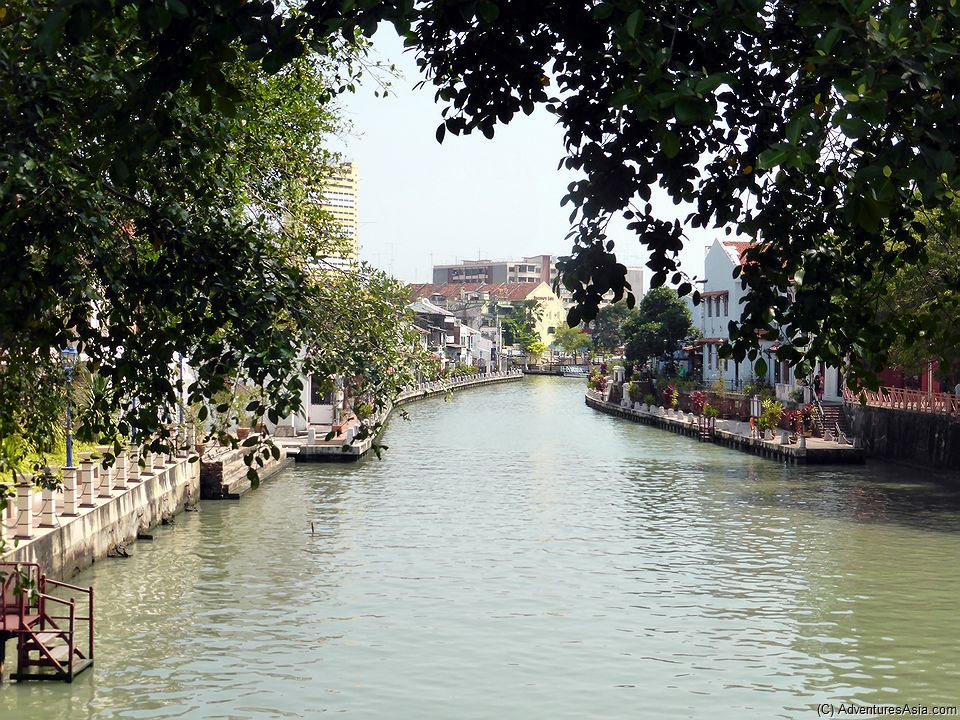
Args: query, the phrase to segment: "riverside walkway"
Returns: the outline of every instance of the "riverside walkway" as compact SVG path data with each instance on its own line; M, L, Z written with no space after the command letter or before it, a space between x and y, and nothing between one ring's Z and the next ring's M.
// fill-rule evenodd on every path
M6 516L0 519L0 532L7 541L7 552L0 556L0 561L37 563L52 577L69 577L111 553L122 552L125 545L150 528L162 522L199 499L199 463L192 462L186 450L178 455L160 455L132 448L118 456L113 466L105 468L89 453L82 454L79 468L63 468L63 487L36 493L31 483L19 483L15 503L9 503Z
M778 438L766 439L754 435L748 423L731 420L719 420L707 427L695 415L658 407L635 406L629 407L607 402L596 391L588 391L585 396L586 404L596 410L628 420L649 425L681 434L694 437L733 449L793 464L859 464L865 462L862 448L847 444L815 437L803 438L791 443L785 430Z

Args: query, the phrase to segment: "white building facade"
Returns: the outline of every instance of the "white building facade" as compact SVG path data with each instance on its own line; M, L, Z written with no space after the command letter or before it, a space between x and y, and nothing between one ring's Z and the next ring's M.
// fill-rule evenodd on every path
M734 269L741 265L743 252L750 246L748 242L716 240L708 249L705 259L704 286L701 292L700 321L704 382L709 385L721 380L729 390L737 390L747 383L757 384L758 379L754 367L754 362L747 358L740 362L730 359L720 359L718 352L720 347L728 342L729 322L739 318L745 292L740 280L733 277ZM761 355L767 364L767 372L761 381L776 389L778 398L786 401L798 387L803 387L810 378L797 378L793 369L785 362L777 360L776 349L783 341L773 338L760 341ZM823 383L823 400L830 402L842 402L842 376L838 369L820 363L813 374L819 373Z

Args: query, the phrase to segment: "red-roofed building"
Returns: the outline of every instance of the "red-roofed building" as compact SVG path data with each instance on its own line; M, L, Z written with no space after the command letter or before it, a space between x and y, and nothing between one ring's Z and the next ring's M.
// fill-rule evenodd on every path
M526 301L537 301L542 312L534 329L548 348L553 343L553 336L560 323L565 321L565 311L562 303L546 282L534 283L426 283L409 285L412 300L425 299L438 306L452 312L460 321L493 339L498 335L496 316L492 311L494 306L517 306ZM495 348L500 349L500 342L497 336Z

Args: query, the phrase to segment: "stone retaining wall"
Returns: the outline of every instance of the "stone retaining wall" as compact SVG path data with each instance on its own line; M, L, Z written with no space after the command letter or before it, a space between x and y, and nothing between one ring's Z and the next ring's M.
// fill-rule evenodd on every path
M910 411L847 403L844 410L853 435L860 439L868 455L903 462L918 464L941 470L960 470L960 418L940 413ZM960 483L960 476L955 476L955 482Z
M200 464L200 495L202 499L236 499L251 488L251 482L246 475L250 467L244 461L245 449L239 448L235 450L227 449L205 456ZM263 467L257 468L261 483L291 463L285 449L281 447L280 458L267 460Z

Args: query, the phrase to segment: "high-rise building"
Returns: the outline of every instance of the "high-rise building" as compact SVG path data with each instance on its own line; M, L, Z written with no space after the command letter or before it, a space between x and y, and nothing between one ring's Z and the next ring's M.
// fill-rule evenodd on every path
M356 163L348 162L336 167L324 187L322 207L328 212L340 226L346 241L346 247L337 256L350 261L357 261L359 254L358 186L358 169Z

